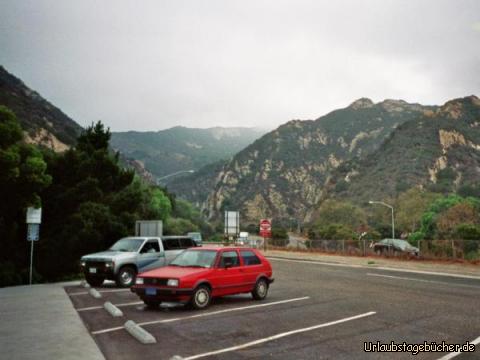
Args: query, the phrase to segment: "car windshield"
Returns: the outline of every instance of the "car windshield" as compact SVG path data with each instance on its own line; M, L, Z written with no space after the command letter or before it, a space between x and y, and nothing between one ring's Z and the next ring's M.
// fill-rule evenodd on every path
M212 250L186 250L177 256L170 264L172 266L190 267L194 267L211 268L213 265L217 252L218 251Z
M137 252L140 247L144 241L143 239L135 238L124 238L119 240L116 243L110 247L110 250L128 252Z

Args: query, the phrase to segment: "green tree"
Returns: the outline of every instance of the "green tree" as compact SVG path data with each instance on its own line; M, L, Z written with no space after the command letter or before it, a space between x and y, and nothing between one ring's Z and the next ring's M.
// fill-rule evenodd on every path
M355 233L364 231L362 229L366 228L367 221L367 217L364 210L350 203L333 200L326 200L321 204L314 217L313 225L309 232L309 236L314 238L335 239L353 239L358 237Z
M413 233L419 229L421 220L423 214L433 201L440 196L437 194L431 193L418 188L412 188L398 196L395 207L396 212L395 217L397 227L403 231L409 233Z
M333 200L326 200L321 205L315 215L313 222L315 226L327 226L333 224L340 224L354 231L361 226L367 223L367 218L365 212L360 208L350 203Z
M164 228L164 233L167 235L184 235L189 232L196 232L200 229L189 220L180 218L169 218L166 222Z
M78 145L62 154L47 152L45 156L48 162L49 170L53 177L52 185L43 192L45 220L42 226L43 241L39 242L39 272L48 279L55 279L67 274L75 273L78 269L77 264L81 255L105 249L121 237L133 234L135 221L141 219L157 219L168 220L172 206L169 198L161 189L147 185L135 176L133 171L120 167L118 156L111 152L108 145L110 133L101 122L97 122L85 130L78 139ZM59 253L65 254L58 260Z
M28 206L41 206L40 192L51 184L51 178L46 172L47 167L42 155L33 145L29 145L23 142L23 132L15 115L4 106L0 106L0 240L2 244L2 251L0 251L0 265L2 276L5 280L0 279L0 286L12 283L16 277L7 274L13 269L18 272L23 268L28 266L25 218L25 211Z

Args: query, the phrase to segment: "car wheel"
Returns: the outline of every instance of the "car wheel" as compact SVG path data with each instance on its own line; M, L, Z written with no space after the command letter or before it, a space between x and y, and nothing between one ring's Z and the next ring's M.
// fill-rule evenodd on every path
M268 293L268 289L269 287L267 282L264 278L260 278L255 285L253 292L252 290L252 295L255 300L261 300L265 299Z
M160 304L160 301L150 300L144 300L145 305L149 308L154 309L158 308Z
M376 255L381 256L382 254L382 250L380 249L376 249L375 251Z
M97 287L102 285L105 279L102 277L93 277L87 276L86 279L87 283L91 286L93 287Z
M122 287L131 287L135 282L136 277L136 273L135 269L129 266L126 266L121 268L116 276L116 282L117 286Z
M200 286L196 288L191 299L190 304L194 309L201 309L206 308L209 304L211 300L211 292L209 288L205 285L200 285Z

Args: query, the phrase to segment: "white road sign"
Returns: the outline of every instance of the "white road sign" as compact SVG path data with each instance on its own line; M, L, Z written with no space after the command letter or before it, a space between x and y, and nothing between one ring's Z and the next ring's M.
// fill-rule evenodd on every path
M28 224L40 224L41 222L41 218L42 210L41 208L37 208L29 207L28 209L27 207L26 222Z

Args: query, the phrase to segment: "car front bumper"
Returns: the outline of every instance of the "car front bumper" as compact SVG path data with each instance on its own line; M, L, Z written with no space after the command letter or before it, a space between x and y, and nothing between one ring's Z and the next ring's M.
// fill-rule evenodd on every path
M142 286L135 285L130 288L131 292L136 294L143 300L169 301L176 302L188 302L193 294L193 289L171 288L152 287L141 285ZM146 288L151 288L155 289L155 295L151 295L146 293Z
M111 279L115 278L114 277L114 271L113 267L107 267L103 265L95 265L87 263L86 264L86 265L80 268L86 277L101 277ZM91 272L93 271L90 269L95 269L95 272Z

